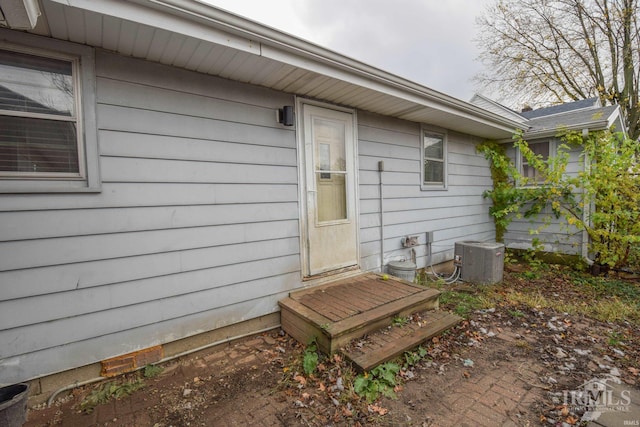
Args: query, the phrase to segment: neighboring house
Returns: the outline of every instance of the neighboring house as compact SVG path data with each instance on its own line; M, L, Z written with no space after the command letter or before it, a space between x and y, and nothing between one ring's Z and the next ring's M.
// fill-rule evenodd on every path
M482 193L492 186L487 160L476 152L476 144L488 139L509 139L520 122L456 99L249 20L192 0L0 0L5 29L0 29L0 84L12 95L0 99L0 385L19 382L83 366L66 377L74 382L95 371L96 362L162 344L165 357L204 343L276 327L279 323L278 301L293 290L359 271L380 271L387 262L415 255L400 245L405 236L419 236L415 256L418 268L452 259L456 240L493 241L496 232ZM434 231L433 259L428 260L425 232Z
M521 116L521 130L532 151L546 159L557 151L558 145L561 141L558 135L564 130L578 131L584 134L594 131L610 129L624 133L624 123L618 106L601 106L598 97L531 110L526 110L518 113L476 93L470 102L514 120ZM551 212L545 212L533 218L514 218L504 236L505 246L520 249L530 249L534 238L542 244L545 251L587 256L588 236L586 232L580 229L569 227L563 219L558 220L551 216ZM523 176L536 180L538 176L537 171L528 165L518 150L512 147L506 151ZM567 174L576 174L584 169L587 160L579 147L575 147L570 152ZM532 234L530 230L537 230Z

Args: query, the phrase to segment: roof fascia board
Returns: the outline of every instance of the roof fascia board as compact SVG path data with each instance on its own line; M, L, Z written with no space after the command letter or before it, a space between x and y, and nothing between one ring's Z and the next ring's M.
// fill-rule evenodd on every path
M611 129L611 128L615 126L616 131L624 133L625 137L629 136L628 135L624 124L623 115L619 106L618 106L608 118L608 123L607 128Z
M367 87L424 105L458 115L462 112L464 117L478 119L478 116L484 116L485 123L489 124L497 121L505 128L512 129L517 122L418 84L379 69L278 30L246 19L237 15L190 0L150 0L155 3L210 20L232 31L250 35L262 43L262 55L266 57L312 71L317 71L350 83L359 84L368 81ZM417 99L399 95L398 88L401 92L418 94ZM395 93L386 92L381 86L388 86L396 89ZM347 71L346 73L334 74L337 70ZM307 63L304 58L313 60ZM354 79L356 76L365 80Z
M545 129L545 130L529 132L525 131L523 136L527 139L534 139L546 137L552 137L557 136L559 132L566 131L581 131L585 129L589 131L605 130L609 128L609 120L602 120L595 122L588 122L559 127L552 129Z
M502 130L519 128L523 124L407 80L275 29L194 0L50 0L61 4L160 28L252 53L336 78L353 84L362 85L370 89L455 115L468 118Z
M270 27L260 24L223 10L191 0L149 0L155 4L162 5L178 12L201 18L217 24L234 33L248 34L262 43L261 50L263 56L312 71L320 71L326 75L333 75L328 71L333 68L340 69L353 76L358 75L370 81L366 86L384 93L379 87L370 86L372 82L391 86L401 90L421 94L419 102L417 98L411 100L426 106L443 110L445 106L449 108L445 111L460 115L459 109L468 113L465 117L476 119L483 115L486 124L501 123L497 126L512 129L517 122L485 110L473 105L412 82L379 69ZM348 80L344 74L335 74L334 77L359 85L362 80ZM311 63L306 62L303 58L312 59ZM428 97L430 103L424 103ZM284 55L285 51L292 54ZM320 63L325 67L319 68ZM400 99L407 99L405 95Z
M523 124L513 121L508 121L502 117L478 108L476 112L469 108L461 108L451 103L444 103L431 97L423 91L401 85L391 81L382 82L373 75L360 73L345 66L341 67L336 67L314 58L302 57L291 52L266 45L262 46L262 56L300 68L363 87L404 100L418 104L417 109L428 108L433 109L453 115L469 119L510 132Z

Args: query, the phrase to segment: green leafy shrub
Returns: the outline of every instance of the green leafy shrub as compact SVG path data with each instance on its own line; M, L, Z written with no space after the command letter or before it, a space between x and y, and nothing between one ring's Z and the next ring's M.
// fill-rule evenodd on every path
M317 345L314 339L311 343L309 343L305 349L303 357L303 368L306 375L310 375L314 374L318 366L319 358L317 351Z
M161 373L162 373L163 369L161 366L157 365L152 365L150 364L145 366L142 372L144 378L153 378L157 376Z
M514 143L528 163L536 169L543 178L542 182L522 176L506 154L503 146L494 142L482 143L478 148L491 163L494 188L484 194L494 202L490 210L496 224L497 234L502 234L513 219L522 216L529 218L544 216L547 211L557 219L564 218L568 230L585 230L590 237L589 250L599 265L617 268L627 265L635 258L640 241L640 168L637 157L638 146L636 142L609 131L597 131L585 137L580 132L566 132L560 136L563 141L554 156L545 161L530 149L521 132L514 135ZM576 174L567 174L571 146L581 146L581 162L587 166ZM540 229L552 222L547 218ZM532 234L538 233L539 229L531 229Z
M376 367L369 372L358 376L354 382L354 389L356 393L370 403L375 401L381 396L396 398L394 389L397 384L397 376L400 371L400 367L397 363L387 362Z
M144 381L138 378L124 382L118 380L104 383L93 390L90 394L86 396L80 404L80 410L85 413L90 413L99 405L107 402L112 399L119 399L130 395L137 390L144 387Z

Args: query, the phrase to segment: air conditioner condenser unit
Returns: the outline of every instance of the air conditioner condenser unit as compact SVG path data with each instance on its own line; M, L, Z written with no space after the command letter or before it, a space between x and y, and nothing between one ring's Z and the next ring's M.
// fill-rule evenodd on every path
M483 284L492 284L501 282L503 278L505 244L493 242L465 241L455 243L454 253L456 262L461 270L460 273L460 280L467 282Z

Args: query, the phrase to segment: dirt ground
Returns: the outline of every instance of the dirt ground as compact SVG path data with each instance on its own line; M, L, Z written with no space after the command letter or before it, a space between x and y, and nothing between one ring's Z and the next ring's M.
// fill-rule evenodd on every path
M341 356L321 357L316 374L305 375L302 368L304 347L279 330L244 339L167 364L158 376L142 379L145 386L131 394L98 405L89 413L80 412L80 402L97 389L88 385L57 401L49 408L36 408L29 411L27 426L243 426L355 426L359 425L428 426L494 426L579 425L580 414L569 411L561 402L562 391L573 390L598 375L613 376L631 387L638 388L640 354L638 342L640 331L630 323L605 323L584 317L542 309L498 304L494 307L473 310L464 322L424 345L425 355L417 362L397 361L403 366L393 399L386 397L368 403L353 392L353 379L357 374ZM509 286L532 286L528 281L520 285L515 280ZM553 283L544 292L558 292Z

